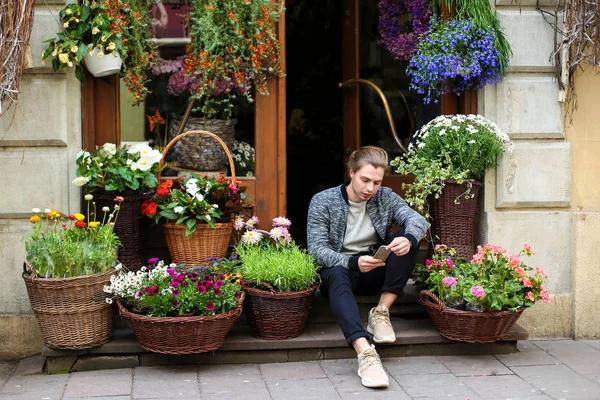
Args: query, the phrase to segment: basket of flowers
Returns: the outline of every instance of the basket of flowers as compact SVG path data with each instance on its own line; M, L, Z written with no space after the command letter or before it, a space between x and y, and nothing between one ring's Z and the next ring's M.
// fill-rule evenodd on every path
M179 139L192 135L205 135L213 138L219 142L227 154L230 163L232 174L231 180L225 179L223 173L217 178L191 173L187 178L167 179L160 184L155 196L142 204L142 213L159 223L163 222L162 227L173 262L194 265L203 265L209 257L225 257L233 228L233 219L236 213L242 211L246 196L242 189L237 186L235 174L235 167L229 150L224 142L217 136L209 132L201 131L188 131L174 138L164 149L161 167L167 153Z
M95 204L88 195L88 216L78 213L66 216L55 210L48 209L43 213L37 208L33 209L34 215L29 219L33 226L32 233L24 237L27 255L22 276L24 280L32 309L47 346L60 349L80 349L98 346L109 341L112 336L114 325L113 307L106 303L103 288L115 272L113 267L117 259L116 250L120 244L113 229L120 207L118 203L113 208L103 207L101 221L96 221Z
M111 278L111 282L103 290L114 297L106 299L110 302L116 299L120 314L130 325L140 343L141 347L149 351L165 354L191 354L212 351L221 347L237 318L241 315L244 297L239 280L236 276L222 274L208 267L200 267L188 268L174 264L168 265L156 259L150 259L150 265L135 273L122 268L119 274Z
M550 295L543 285L544 281L548 276L542 269L529 267L521 259L522 255L532 256L533 250L526 244L519 254L506 255L506 250L499 246L487 244L478 247L478 251L470 261L455 259L456 251L444 245L437 245L432 259L427 259L424 265L417 265L414 278L416 287L420 290L419 300L426 308L439 334L451 340L473 343L483 343L496 341L506 338L524 310L539 301L550 303Z

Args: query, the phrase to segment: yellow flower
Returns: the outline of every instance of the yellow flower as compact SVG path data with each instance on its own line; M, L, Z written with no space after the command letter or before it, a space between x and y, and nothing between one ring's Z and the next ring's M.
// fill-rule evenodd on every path
M83 221L85 218L85 216L84 215L80 213L76 213L75 215L74 213L75 218L79 221Z
M58 219L60 218L60 214L59 212L55 210L51 210L48 214L47 212L47 217L51 220Z
M98 33L99 31L100 30L96 27L95 26L92 30L92 34L94 35Z
M106 49L111 51L115 49L116 47L115 43L114 42L110 42L106 48Z
M70 15L72 14L72 10L71 9L67 9L66 11L65 9L65 13L66 15Z
M103 52L99 52L97 56L99 57L97 58L102 58L104 56Z
M41 220L41 218L39 216L35 215L31 217L30 217L29 221L33 224L39 223Z
M243 276L239 270L236 275L238 279L239 277L239 279L243 278Z
M78 49L78 46L72 46L70 50L71 50L72 53L77 53Z
M62 53L58 55L60 62L65 64L68 63L69 59L68 54L64 53Z
M100 224L100 222L96 221L91 221L93 222L89 222L89 227L91 228L95 228L99 226Z

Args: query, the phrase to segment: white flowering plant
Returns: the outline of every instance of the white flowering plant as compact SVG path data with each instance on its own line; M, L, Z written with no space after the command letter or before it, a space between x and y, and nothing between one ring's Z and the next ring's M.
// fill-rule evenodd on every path
M239 141L235 141L232 150L232 159L233 159L237 175L250 177L254 176L255 158L255 150L250 144L243 142Z
M132 312L153 317L170 317L186 315L205 316L225 313L233 309L242 298L240 279L236 275L219 273L209 267L202 267L188 268L174 264L167 265L162 261L155 258L149 260L149 265L136 272L127 271L124 267L118 265L119 274L111 276L110 285L104 286L104 292L112 296L105 299L110 304L115 299L119 300L123 306Z
M151 218L157 223L163 221L184 224L186 228L186 236L195 232L197 224L202 223L214 227L216 222L229 222L242 210L247 197L243 188L239 188L235 183L226 179L222 173L218 178L202 176L194 173L186 178L181 177L175 180L168 179L160 184L154 197L144 202L141 210L142 214Z
M308 289L317 282L318 276L317 272L319 268L313 257L304 250L298 247L292 239L289 230L292 221L284 217L277 217L272 220L272 227L269 231L258 229L258 218L254 216L245 221L239 217L235 218L234 229L243 232L240 238L240 243L235 247L241 262L240 272L246 281L255 286L283 292L289 292L300 291Z
M134 145L129 147L122 145L119 149L115 144L107 143L93 152L80 151L76 160L78 168L76 172L77 178L73 179L73 184L81 186L88 192L114 192L120 194L130 194L144 192L156 187L158 183L157 174L160 169L161 152L152 148L145 144Z
M496 165L498 156L506 152L512 152L513 146L508 135L501 130L496 124L480 115L442 115L425 124L415 135L414 143L409 144L408 153L391 161L396 173L416 176L414 183L402 185L407 189L405 199L409 204L428 216L427 196L439 197L447 181L455 181L460 184L467 183L467 190L461 197L468 199L472 197L470 191L473 181L483 179L486 169ZM454 201L460 203L460 197Z

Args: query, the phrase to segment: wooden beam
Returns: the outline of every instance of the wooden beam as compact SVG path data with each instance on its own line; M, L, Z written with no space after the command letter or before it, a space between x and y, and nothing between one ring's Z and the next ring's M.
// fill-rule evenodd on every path
M342 63L343 67L342 76L343 81L360 78L360 64L359 41L360 28L359 13L360 7L359 0L344 0L344 15L342 31L343 44L342 53ZM344 160L347 161L351 152L360 148L360 89L359 85L353 85L342 89L344 92L343 120L344 132Z

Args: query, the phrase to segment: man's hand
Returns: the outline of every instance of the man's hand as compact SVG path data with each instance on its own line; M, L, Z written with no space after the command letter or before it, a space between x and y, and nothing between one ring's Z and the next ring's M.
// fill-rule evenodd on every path
M359 256L358 262L359 270L364 273L368 272L374 269L375 268L385 266L385 262L381 260L375 258L371 256L365 256L367 255L363 256Z
M395 237L389 245L386 246L386 249L391 251L397 256L402 256L406 254L410 251L411 245L410 241L405 237Z

